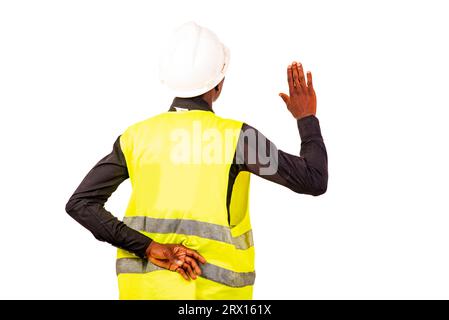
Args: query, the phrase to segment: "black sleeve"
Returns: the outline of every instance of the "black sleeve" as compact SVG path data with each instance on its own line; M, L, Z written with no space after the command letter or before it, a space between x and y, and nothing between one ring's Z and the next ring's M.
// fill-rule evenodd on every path
M111 153L99 161L90 171L81 183L69 200L66 206L67 213L93 234L98 240L107 242L115 246L126 250L133 253L144 259L146 249L151 242L150 238L131 228L119 220L104 208L104 204L121 183L129 177L125 158L120 147L120 136L115 142Z
M301 139L301 148L299 156L293 155L277 149L275 145L256 129L246 124L243 124L234 160L234 164L237 169L233 168L237 173L241 170L248 171L270 181L280 184L298 193L314 195L315 196L325 193L327 189L328 174L327 161L327 154L321 133L318 119L314 116L309 116L296 121Z

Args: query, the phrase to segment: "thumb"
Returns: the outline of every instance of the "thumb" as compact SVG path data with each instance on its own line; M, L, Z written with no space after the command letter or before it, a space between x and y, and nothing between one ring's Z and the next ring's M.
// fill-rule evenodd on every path
M283 93L279 93L279 95L283 100L287 106L288 106L290 102L290 98L287 94Z

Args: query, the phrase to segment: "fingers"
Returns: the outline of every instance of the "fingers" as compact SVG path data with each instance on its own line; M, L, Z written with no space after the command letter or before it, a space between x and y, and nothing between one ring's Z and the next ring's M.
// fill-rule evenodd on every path
M187 264L184 264L182 268L185 270L190 278L195 280L197 277L197 276L190 265L191 264L185 263Z
M182 275L185 280L190 281L190 278L189 277L183 269L184 268L178 268L176 271Z
M196 279L196 276L193 271L189 264L185 264L181 267L177 264L172 263L168 260L163 260L150 257L149 259L151 263L155 264L155 265L160 267L171 271L175 271L181 274L181 276L188 281L190 281L189 275L192 279ZM185 268L186 270L182 269Z
M307 73L307 84L308 94L316 99L316 97L313 85L312 76L312 74L309 70Z
M189 264L197 275L201 275L202 273L202 272L199 266L195 260L189 257L186 257L186 265Z
M171 271L175 271L185 264L183 262L179 260L178 260L175 262L170 260L164 259L159 259L152 257L149 258L149 259L151 263L152 263L160 267Z
M290 64L287 68L287 76L289 89L290 93L294 90L293 72L292 66Z
M298 88L300 84L299 79L299 74L298 67L296 62L293 62L292 64L292 68L293 80L294 86L296 89Z
M196 277L202 274L202 272L199 266L197 261L201 262L202 264L206 263L206 259L199 254L195 251L184 247L186 256L185 257L185 262L183 266L184 270L186 270L188 275L193 279L194 279L198 278Z
M279 93L279 95L283 100L287 106L290 104L290 98L287 94L283 93Z
M288 66L287 70L288 82L290 91L291 90L301 88L299 89L304 89L308 87L308 83L312 83L311 77L312 79L311 72L307 72L307 84L305 79L304 70L302 64L298 62L294 61L291 65Z
M206 262L206 259L199 254L195 251L186 248L186 252L187 256L193 257L195 259L199 261L203 264L207 263Z
M305 80L303 67L301 63L298 63L297 66L299 82L301 88L304 89L306 88L306 85Z
M309 70L307 73L307 87L310 88L308 89L313 88L312 75L312 74Z

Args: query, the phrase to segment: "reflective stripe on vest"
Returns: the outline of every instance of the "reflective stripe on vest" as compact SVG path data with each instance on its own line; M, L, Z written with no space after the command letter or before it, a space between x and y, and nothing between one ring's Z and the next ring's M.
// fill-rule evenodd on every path
M232 287L242 287L255 284L255 272L236 272L208 263L200 266L202 273L201 277L213 281ZM139 274L162 270L166 270L142 259L136 258L123 258L117 259L116 266L117 274L135 273Z
M253 246L253 240L252 231L250 230L239 236L233 237L229 228L221 225L210 223L193 220L179 219L162 219L140 216L133 217L124 217L123 222L133 229L150 233L163 233L161 234L171 233L191 235L223 242L233 245L238 249L244 250Z

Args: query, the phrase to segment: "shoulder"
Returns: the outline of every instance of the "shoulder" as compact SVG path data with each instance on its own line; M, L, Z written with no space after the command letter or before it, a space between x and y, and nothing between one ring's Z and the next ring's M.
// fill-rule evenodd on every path
M133 146L135 141L139 139L143 135L144 135L155 126L156 123L160 122L163 118L167 117L167 113L163 113L150 117L135 123L127 127L123 132L120 137L120 145L123 150L129 150Z
M224 124L225 127L237 129L242 129L243 125L244 127L244 122L234 119L229 118L225 118L214 114L214 117Z
M165 112L166 113L161 113L151 117L145 119L135 123L131 125L125 130L123 134L129 134L136 133L150 126L154 123L167 117L169 113Z

